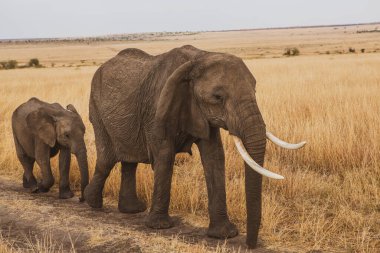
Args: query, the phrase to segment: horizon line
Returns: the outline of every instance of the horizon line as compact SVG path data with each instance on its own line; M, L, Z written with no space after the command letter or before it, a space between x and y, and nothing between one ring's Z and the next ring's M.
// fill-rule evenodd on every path
M272 27L250 28L231 29L221 30L198 30L176 31L169 31L147 32L120 33L112 34L95 35L85 36L78 36L56 37L43 37L21 38L7 38L1 39L0 37L0 42L13 42L36 41L63 41L61 40L74 41L80 39L88 39L105 38L113 36L132 35L147 34L170 33L196 33L217 32L221 32L244 31L269 30L295 29L300 28L310 28L333 27L351 26L362 25L372 25L379 24L380 26L380 21L373 21L375 22L351 23L347 23L343 24L341 23L337 24L319 25L284 26Z

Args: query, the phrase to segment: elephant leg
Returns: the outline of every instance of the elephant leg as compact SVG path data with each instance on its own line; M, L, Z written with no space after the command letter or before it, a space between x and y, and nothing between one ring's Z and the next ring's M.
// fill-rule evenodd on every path
M48 192L50 188L54 185L54 179L51 168L50 163L50 147L41 141L40 140L36 140L36 148L35 153L36 157L36 161L39 166L41 170L42 176L42 181L38 183L38 190L41 192Z
M71 158L71 153L69 149L67 148L63 148L60 150L59 159L59 170L60 174L59 191L59 198L64 199L68 199L73 197L74 195L70 188L69 179L69 174Z
M137 163L132 163L122 162L121 173L122 171L118 206L119 211L125 213L137 213L142 212L146 210L146 205L138 199L136 191L136 175Z
M106 158L105 156L98 156L96 163L94 176L91 181L87 186L84 191L84 197L86 201L91 207L96 208L101 208L103 204L103 191L106 180L115 164L115 162Z
M171 183L173 170L174 159L175 155L174 152L174 148L170 144L164 143L160 149L158 153L154 158L153 166L154 172L154 186L152 202L152 206L149 214L146 221L146 226L157 229L163 229L172 227L174 225L168 213L170 198Z
M96 107L93 103L92 99L90 99L90 119L94 129L96 149L97 153L97 158L94 175L92 179L85 189L83 194L84 198L88 205L94 208L101 208L103 204L103 190L105 182L115 164L116 164L117 160L113 151L112 143L105 128L102 123L101 118L97 113Z
M37 183L36 179L33 174L33 168L35 160L32 158L25 156L24 155L21 159L19 158L24 170L23 177L23 187L31 189L33 191L37 190Z
M225 176L225 161L224 152L220 136L219 129L213 128L210 132L210 140L201 140L196 143L198 147L201 155L201 158L204 169L208 194L208 206L210 221L208 232L207 231L208 236L222 239L234 237L238 234L238 230L234 224L230 222L227 212L226 201Z
M22 147L18 141L16 137L14 137L15 145L17 156L24 170L23 177L23 187L26 188L30 188L34 192L37 188L37 183L36 179L33 174L33 168L35 161L35 159L28 156L27 156Z

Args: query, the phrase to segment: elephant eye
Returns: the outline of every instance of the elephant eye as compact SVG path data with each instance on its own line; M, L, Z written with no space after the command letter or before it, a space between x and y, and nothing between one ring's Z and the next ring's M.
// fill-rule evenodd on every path
M222 95L218 94L214 94L213 96L215 100L220 101L224 100L223 99Z
M66 133L64 134L65 138L69 139L70 138L70 134L68 133Z

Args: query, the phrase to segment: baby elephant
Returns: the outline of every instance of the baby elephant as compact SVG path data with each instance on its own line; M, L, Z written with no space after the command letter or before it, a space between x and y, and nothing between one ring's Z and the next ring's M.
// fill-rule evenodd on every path
M59 103L50 104L42 101L36 98L32 98L17 108L12 115L12 127L17 155L24 169L23 180L23 184L24 188L31 188L31 192L47 192L53 186L54 182L50 164L50 158L55 156L59 151L59 169L60 173L59 192L59 197L65 199L75 196L70 189L69 180L69 173L71 157L71 153L75 154L80 168L82 197L79 199L83 201L83 192L88 183L88 175L87 152L84 140L85 127L81 118L73 105L69 104L66 111ZM33 167L35 160L40 167L42 175L42 180L38 184L33 174Z

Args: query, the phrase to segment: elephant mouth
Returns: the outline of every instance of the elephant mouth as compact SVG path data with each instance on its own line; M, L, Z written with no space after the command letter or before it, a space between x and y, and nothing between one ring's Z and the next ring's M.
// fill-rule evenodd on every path
M254 160L250 155L244 146L242 140L238 137L231 133L233 137L235 144L236 147L239 153L242 157L243 159L249 166L251 168L258 173L264 176L275 179L284 179L284 177L283 176L270 171L262 167L254 161ZM290 149L298 149L303 147L306 143L305 141L295 144L288 143L280 139L274 135L270 132L266 132L266 137L275 144L283 148Z
M210 125L213 127L218 127L222 128L227 131L229 131L228 127L227 126L227 125L224 120L217 118L212 117L209 121Z

